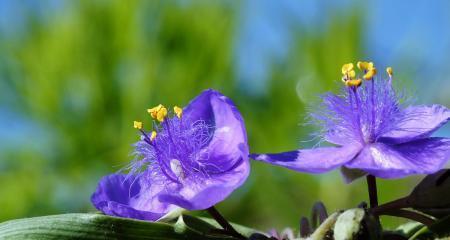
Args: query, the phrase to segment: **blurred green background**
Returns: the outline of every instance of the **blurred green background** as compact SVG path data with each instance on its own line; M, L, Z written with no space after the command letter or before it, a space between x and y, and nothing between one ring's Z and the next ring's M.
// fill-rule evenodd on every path
M398 81L420 103L440 103L448 106L450 102L448 68L450 45L449 41L450 5L446 0L428 4L418 1L368 1L364 3L356 1L223 1L11 1L0 2L0 220L72 212L95 211L89 201L99 179L104 175L117 171L131 160L132 144L139 138L132 126L132 120L147 118L146 108L158 104L183 105L206 88L215 88L234 100L246 120L251 152L274 152L312 146L314 142L307 142L314 128L303 125L307 110L314 107L318 95L326 91L336 91L340 86L340 67L344 62L373 59L381 69L392 64ZM297 227L301 216L309 216L311 207L316 200L322 200L330 211L353 207L367 199L365 182L361 179L350 185L344 184L338 171L322 175L308 175L253 161L251 175L246 184L218 206L230 220L264 230L271 228ZM379 181L380 202L400 197L410 191L420 177L411 177L403 180ZM385 221L390 227L402 220L385 217ZM450 135L447 127L438 134Z

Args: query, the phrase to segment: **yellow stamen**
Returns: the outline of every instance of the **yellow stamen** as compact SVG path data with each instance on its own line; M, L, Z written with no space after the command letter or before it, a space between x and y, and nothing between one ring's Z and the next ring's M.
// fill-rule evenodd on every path
M345 82L346 86L352 87L354 86L359 87L361 85L362 81L361 79L355 79L351 80L348 80Z
M133 127L140 130L141 129L143 128L143 123L139 121L134 121L133 123Z
M377 72L376 68L371 68L371 69L367 71L367 73L362 77L366 80L369 80L373 78L374 74L375 76Z
M357 63L357 67L361 70L363 71L367 70L370 70L374 68L374 66L373 62L370 62L360 61Z
M177 106L174 106L173 108L175 113L178 118L181 118L183 110L183 109Z
M150 114L152 118L157 120L162 123L167 115L167 110L163 105L159 104L159 105L153 108L147 110L149 114Z
M159 122L163 122L165 118L167 115L167 109L164 107L162 107L159 111L158 110L156 114L156 118Z
M393 71L392 67L387 67L386 70L387 74L388 72L389 77L392 77L393 73Z
M156 138L157 134L156 131L152 131L151 133L150 140L152 141Z
M349 71L347 74L348 78L352 79L355 78L356 74L357 73L353 70Z
M353 70L353 63L348 63L343 65L341 71L342 69L342 74L344 74L344 75L348 73L349 71Z
M155 118L156 120L158 112L163 108L164 108L164 106L160 104L158 106L148 109L147 110L147 111L151 116L154 120Z

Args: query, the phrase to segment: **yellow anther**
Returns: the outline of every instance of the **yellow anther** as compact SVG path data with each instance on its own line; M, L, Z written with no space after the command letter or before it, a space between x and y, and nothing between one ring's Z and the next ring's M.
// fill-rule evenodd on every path
M353 70L352 70L348 72L347 75L349 79L351 79L355 78L356 74L357 73Z
M143 123L139 121L134 121L133 123L133 127L137 129L142 129L143 127Z
M393 71L392 67L388 67L387 66L386 71L390 77L393 75Z
M175 113L178 118L181 118L183 110L183 109L177 106L174 106L173 108Z
M344 74L344 75L348 73L349 71L353 70L354 65L352 64L354 63L346 63L348 64L344 64L342 67L342 74Z
M357 63L357 67L361 70L363 71L367 70L370 70L374 68L374 66L373 62L370 62L360 61Z
M157 134L156 131L152 131L151 133L150 140L152 141L156 138Z
M367 71L367 73L362 77L366 80L369 80L373 78L374 74L375 76L377 72L376 68L371 68L371 69Z
M163 122L165 118L167 115L167 109L165 107L161 107L157 112L156 114L156 118L159 122Z
M160 104L158 106L148 109L147 110L147 111L151 116L154 120L155 118L156 120L158 112L163 108L164 108L164 106Z
M163 105L159 104L159 105L153 108L147 110L149 114L150 114L152 118L157 120L162 123L167 115L167 110Z
M348 80L345 82L346 86L353 87L353 86L358 87L361 85L362 81L361 79L355 79L351 80Z

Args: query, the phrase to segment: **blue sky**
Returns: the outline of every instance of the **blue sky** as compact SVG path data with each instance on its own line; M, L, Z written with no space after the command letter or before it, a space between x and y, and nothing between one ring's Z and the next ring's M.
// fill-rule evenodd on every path
M361 11L367 25L363 35L366 55L371 57L376 62L394 65L398 62L407 63L419 67L411 69L415 76L413 80L417 88L424 89L420 97L429 100L436 97L436 93L445 94L440 86L449 80L444 74L449 62L450 44L450 1L438 0L431 3L427 1L391 1L387 0L373 1L327 1L323 0L313 1L301 1L287 0L283 1L263 0L250 0L244 2L239 17L241 22L238 30L235 50L237 74L237 79L245 89L255 94L263 94L265 89L270 69L266 66L272 61L278 61L286 57L294 37L292 29L294 23L320 28L325 27L329 20L325 13L336 11L344 13L357 10Z

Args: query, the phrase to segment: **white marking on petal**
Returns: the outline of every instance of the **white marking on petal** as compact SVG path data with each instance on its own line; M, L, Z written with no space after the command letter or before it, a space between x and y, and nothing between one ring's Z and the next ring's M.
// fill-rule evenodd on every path
M372 157L376 163L377 162L380 166L383 166L383 168L388 168L394 165L392 164L390 164L389 158L388 160L385 154L384 154L378 149L374 147L370 147L370 152L371 150Z
M185 177L181 163L178 159L172 159L170 162L170 167L172 171L177 177L179 179L184 179Z
M266 154L262 154L256 157L256 160L263 161L267 161L268 160L268 156Z
M229 126L226 126L219 128L215 131L221 133L223 132L226 133L230 131L230 127Z

